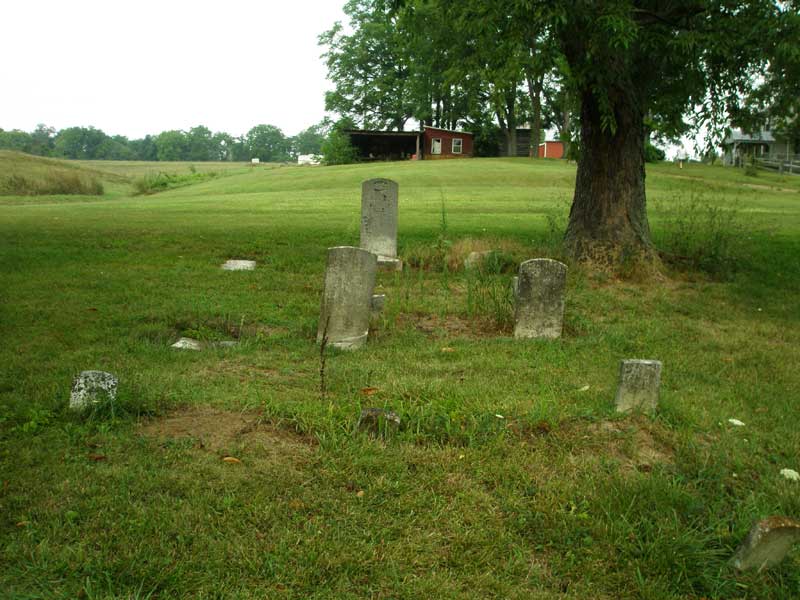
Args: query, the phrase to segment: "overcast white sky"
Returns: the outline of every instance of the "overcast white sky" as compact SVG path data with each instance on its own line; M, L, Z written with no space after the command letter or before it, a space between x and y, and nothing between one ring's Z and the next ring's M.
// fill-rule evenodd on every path
M112 135L119 134L134 138L171 129L186 129L200 124L238 136L257 124L274 124L291 136L322 119L324 115L324 92L330 87L316 37L345 16L340 12L345 0L190 0L101 0L0 0L0 128L32 131L39 122L58 128L93 125Z

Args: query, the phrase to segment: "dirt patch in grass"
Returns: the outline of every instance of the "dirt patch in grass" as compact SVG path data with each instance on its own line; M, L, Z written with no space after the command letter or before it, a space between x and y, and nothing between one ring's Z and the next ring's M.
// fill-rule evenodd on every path
M313 439L277 427L263 421L260 414L225 411L204 407L191 407L174 412L164 417L148 421L141 426L139 432L142 436L155 439L164 444L187 442L194 448L227 456L233 456L245 462L249 460L266 460L294 463L304 462L313 454L315 447Z
M400 329L414 329L435 338L449 338L458 337L479 338L501 336L510 334L510 330L506 330L498 326L494 320L486 316L477 316L469 319L456 315L447 315L443 316L437 315L413 313L402 313L397 315L396 326Z
M598 463L610 461L617 463L622 472L649 472L657 466L671 466L674 462L674 447L668 431L643 417L631 417L621 420L606 420L588 425L582 424L569 425L561 431L562 435L571 437L575 444L569 458L570 462L581 468L594 469Z

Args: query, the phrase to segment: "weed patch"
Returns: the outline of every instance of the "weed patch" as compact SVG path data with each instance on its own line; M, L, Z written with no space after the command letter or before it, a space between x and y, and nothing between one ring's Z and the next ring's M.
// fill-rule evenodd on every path
M220 173L215 171L199 172L195 169L186 174L171 173L165 172L150 173L138 178L133 181L133 186L136 194L141 195L152 194L164 191L169 189L186 186L216 178L220 176Z
M95 178L77 173L52 170L42 177L34 178L16 174L0 178L0 195L36 196L41 195L103 195L104 191L103 184Z

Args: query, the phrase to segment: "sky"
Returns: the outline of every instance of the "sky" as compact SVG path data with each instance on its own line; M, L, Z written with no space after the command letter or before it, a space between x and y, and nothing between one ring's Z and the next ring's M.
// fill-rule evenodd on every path
M0 0L0 128L32 131L40 122L58 129L73 126L94 126L111 135L124 135L133 139L171 129L188 129L199 124L238 136L257 124L273 124L291 136L324 118L324 93L334 86L327 80L317 36L345 17L341 11L345 0L218 0L211 2L204 0L27 0L20 2Z

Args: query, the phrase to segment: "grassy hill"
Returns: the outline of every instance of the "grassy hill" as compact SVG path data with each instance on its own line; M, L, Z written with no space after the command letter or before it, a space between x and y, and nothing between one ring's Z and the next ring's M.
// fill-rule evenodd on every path
M773 572L736 574L727 561L754 520L773 514L800 517L800 487L778 474L783 467L798 470L800 374L800 179L769 174L748 178L740 170L664 164L648 167L648 202L654 237L665 254L665 278L641 282L634 271L603 277L570 265L564 338L556 342L516 341L510 335L509 283L517 262L539 256L557 256L574 183L575 165L517 158L322 167L233 168L220 176L151 195L134 195L134 180L165 165L63 162L104 182L102 196L7 196L0 199L0 413L0 586L10 598L614 598L795 598L800 592L799 552ZM380 175L400 182L400 252L408 266L403 272L378 275L388 303L367 349L353 354L330 352L325 365L327 395L320 397L320 350L314 343L326 247L359 243L360 182ZM612 407L620 359L653 358L664 361L661 410L655 419L616 416ZM71 380L84 369L104 369L119 375L122 390L115 411L77 418L66 411ZM355 431L359 410L366 406L390 407L402 417L401 430L390 440L375 440ZM460 265L470 249L500 249L500 272L466 273ZM172 350L169 345L182 335L208 340L237 339L240 346L194 353ZM259 261L255 272L223 272L219 264L232 257ZM169 165L179 174L192 173L188 165Z

